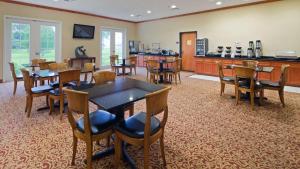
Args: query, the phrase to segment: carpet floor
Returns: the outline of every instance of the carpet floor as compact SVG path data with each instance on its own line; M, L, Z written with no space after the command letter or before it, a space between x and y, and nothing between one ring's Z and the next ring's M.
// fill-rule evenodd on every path
M168 98L169 110L169 116L165 131L165 148L167 168L248 168L283 169L281 168L300 169L300 94L290 93L285 93L286 107L282 108L277 92L269 91L264 92L267 99L262 106L256 106L252 112L248 101L241 101L239 105L235 106L235 100L230 97L233 93L233 86L226 86L225 95L220 97L219 92L219 82L188 78L192 73L182 72L182 83L177 85L173 84ZM76 159L75 166L71 166L72 148L72 132L66 116L60 122L58 110L50 116L47 111L36 111L37 108L45 106L45 98L35 98L33 102L32 116L28 118L24 115L25 101L25 94L23 84L19 84L16 96L12 95L13 83L1 83L0 88L0 168L15 169L15 168L46 169L85 168L85 142L79 141ZM163 168L158 141L151 146L150 162L151 168ZM130 146L127 151L137 164L138 168L143 168L143 148ZM93 168L113 168L114 156L109 156L93 162ZM135 112L145 110L145 99L136 103ZM138 75L132 78L145 79L143 69L138 69ZM104 150L105 141L99 145L94 146L95 151ZM97 107L90 103L90 112ZM126 163L122 163L122 168L130 168Z

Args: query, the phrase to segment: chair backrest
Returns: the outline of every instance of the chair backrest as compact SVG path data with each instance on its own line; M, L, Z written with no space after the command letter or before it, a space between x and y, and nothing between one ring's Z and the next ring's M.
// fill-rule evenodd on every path
M236 78L235 79L235 83L237 87L239 87L239 83L237 83L241 80L239 79L246 79L250 80L250 89L253 90L254 90L255 84L255 78L256 72L254 68L242 66L235 66L234 69Z
M12 75L13 79L16 80L17 80L17 76L15 70L14 63L10 62L9 63L10 68Z
M31 62L31 64L36 65L40 64L38 63L46 62L46 59L32 59Z
M118 55L111 55L110 58L110 65L115 65L118 60Z
M56 63L54 61L50 61L48 62L43 62L39 63L40 70L44 70L49 69L49 64Z
M149 137L150 135L151 120L151 116L153 116L163 113L163 117L161 121L161 128L165 128L164 127L167 121L168 115L168 94L171 88L172 87L167 87L163 89L146 95L146 116L144 132L145 134L145 138Z
M137 63L137 56L130 56L129 59L129 61L131 65L135 65L136 67Z
M67 69L68 67L66 63L53 63L49 64L49 70L56 71L63 71Z
M115 81L116 77L116 76L115 72L107 71L96 71L98 72L94 72L93 75L93 79L95 80L95 84L98 85L104 84L110 81Z
M72 59L68 58L64 58L64 63L66 63L69 68L70 62L70 60Z
M79 70L64 70L66 71L62 71L58 73L59 75L59 89L61 93L63 86L64 88L64 84L71 82L76 82L78 86L80 83L80 75L81 71Z
M181 67L182 59L178 58L174 58L176 59L175 64L175 70L176 72L180 72L181 71Z
M147 60L146 64L147 63L146 65L147 67L146 66L147 70L151 70L158 69L159 68L159 64L157 60Z
M254 68L257 67L259 62L254 60L243 60L242 62L243 66Z
M93 72L94 70L95 64L93 63L85 63L84 65L84 69L85 71L89 71Z
M288 71L287 73L289 66L290 68L290 65L284 64L281 66L281 74L279 82L280 86L283 87L285 86L287 79L287 75Z
M84 133L87 135L91 135L90 121L89 114L89 108L88 97L88 93L84 92L67 89L65 87L64 91L66 94L68 102L68 109L67 116L68 114L68 119L73 130L74 130L77 128L75 119L73 115L73 113L83 114L84 122Z
M220 80L222 80L224 76L223 67L223 63L221 61L217 61L216 64L217 64L217 68Z
M24 68L21 69L21 70L23 77L24 83L24 87L27 94L31 94L31 89L33 86L33 82L34 82L32 78L31 79L30 74L28 70Z

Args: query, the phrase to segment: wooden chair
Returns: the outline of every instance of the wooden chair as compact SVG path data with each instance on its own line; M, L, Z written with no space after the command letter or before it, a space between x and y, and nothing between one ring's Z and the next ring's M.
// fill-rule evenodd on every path
M64 61L65 64L67 64L67 67L70 67L71 63L70 65L70 60L72 59L69 58L65 58Z
M94 112L89 113L88 93L66 89L64 89L65 94L66 92L68 103L68 111L67 113L69 122L71 126L73 133L73 152L71 165L75 165L75 158L76 156L78 139L83 140L86 144L87 168L90 169L92 168L92 164L93 144L94 141L99 141L103 139L109 139L113 132L113 127L117 121L116 116L105 111L101 110L97 110ZM83 114L83 116L77 120L74 119L73 113Z
M110 81L115 81L116 77L116 73L115 72L107 71L96 71L98 72L94 72L93 75L93 79L95 80L95 84L97 85L101 85L106 83Z
M32 59L31 62L32 65L38 65L39 63L46 62L46 59Z
M118 62L119 57L118 59L119 56L118 55L111 55L110 57L110 61L111 69L112 71L118 73L118 68L117 70L115 66Z
M261 105L261 103L263 98L263 90L261 85L256 83L255 79L256 73L255 69L253 68L240 66L236 66L235 68L234 66L235 75L236 101L236 105L237 105L240 99L241 92L249 92L250 94L251 107L252 111L254 109L254 105L255 93L260 93L260 97L259 101Z
M32 106L33 98L35 97L39 97L46 96L46 103L48 106L48 101L49 91L53 88L47 85L40 86L36 87L33 87L34 80L30 77L29 71L23 68L21 71L23 75L25 91L26 91L26 100L25 113L27 113L27 117L30 117Z
M47 62L43 62L39 63L40 70L45 70L49 69L49 64L56 63L53 61L49 61Z
M134 115L130 117L116 125L115 130L116 139L115 140L115 164L118 168L122 154L122 143L123 141L132 145L139 146L144 146L144 169L149 168L149 155L150 145L154 143L159 139L160 143L161 153L163 160L164 167L166 164L164 149L164 129L167 121L168 115L168 102L167 104L168 97L168 93L171 88L167 86L166 88L156 92L146 95L146 112L141 112ZM159 114L163 112L163 117L161 121L154 116Z
M85 62L84 67L82 71L84 74L84 81L87 81L87 77L90 72L93 76L93 73L95 69L95 64L93 63L86 63ZM90 82L94 81L93 80L93 77L92 76Z
M242 63L242 65L247 67L256 68L258 66L259 62L254 60L243 60Z
M115 81L116 77L116 73L115 72L107 71L98 71L93 73L93 79L95 80L95 84L97 85L101 85L105 84L109 82ZM128 105L125 109L125 111L129 111L129 116L132 116L134 113L134 104L132 104Z
M225 90L225 85L227 84L231 85L235 85L235 81L234 77L226 76L224 76L223 70L223 66L222 62L218 61L216 62L219 76L220 80L220 85L221 87L220 91L220 95L221 97L224 92Z
M23 81L23 76L21 75L17 75L15 70L14 63L10 62L9 64L13 79L14 83L14 86L13 95L15 95L17 89L17 85L18 81Z
M147 60L147 70L150 76L149 79L150 83L154 82L153 83L157 82L161 73L159 71L159 64L157 60ZM148 81L148 77L147 75L147 79Z
M56 71L63 71L68 69L68 67L66 63L53 63L49 64L49 70Z
M130 71L132 74L132 69L134 69L135 73L136 76L136 72L137 60L137 56L130 56L129 59L130 64L131 68L130 66Z
M67 71L63 71L59 72L59 88L50 91L50 98L49 96L50 102L50 115L53 111L54 100L59 100L60 106L60 115L61 115L60 119L62 120L63 116L64 106L64 96L63 89L64 85L69 83L71 82L75 82L77 86L78 85L80 84L80 70L65 70Z
M172 80L174 76L176 86L177 84L177 77L178 77L180 84L181 82L181 78L180 74L181 68L181 59L177 58L169 58L167 59L171 60L175 59L175 64L172 64L172 68L167 69L167 73L169 76L169 78L172 82Z
M284 94L284 87L286 83L287 79L287 72L290 65L283 64L281 67L281 73L280 80L278 82L274 82L265 80L260 81L260 85L261 84L263 89L275 90L278 91L280 99L281 102L283 107L285 107Z

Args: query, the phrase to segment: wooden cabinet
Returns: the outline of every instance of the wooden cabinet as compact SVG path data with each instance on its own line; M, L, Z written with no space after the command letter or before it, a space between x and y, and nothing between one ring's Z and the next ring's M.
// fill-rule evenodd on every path
M272 72L272 73L259 72L258 75L258 79L261 80L270 80L275 82L279 81L281 74L281 65L284 64L289 64L290 66L287 77L287 85L296 86L300 86L300 62L274 61L259 61L259 65L261 66L272 67L274 68ZM206 75L218 76L216 61L220 61L222 62L224 66L231 64L242 65L242 60L238 59L217 58L199 57L195 57L195 73ZM224 69L223 71L225 76L234 76L234 73L232 69Z

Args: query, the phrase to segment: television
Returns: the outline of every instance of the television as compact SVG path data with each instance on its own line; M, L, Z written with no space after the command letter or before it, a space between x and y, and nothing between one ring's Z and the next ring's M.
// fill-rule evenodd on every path
M73 33L73 38L86 39L93 39L94 37L95 26L84 25L78 24L74 24Z

